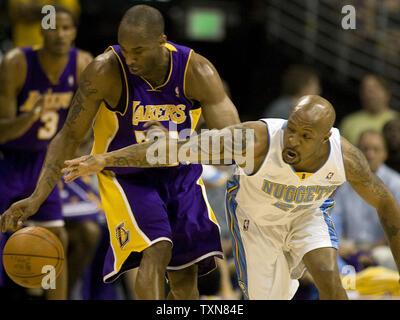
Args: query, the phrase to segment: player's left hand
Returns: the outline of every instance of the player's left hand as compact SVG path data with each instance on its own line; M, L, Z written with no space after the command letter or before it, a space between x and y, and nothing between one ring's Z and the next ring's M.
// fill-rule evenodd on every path
M104 159L101 154L95 155L88 155L84 156L71 160L67 160L63 163L67 166L60 171L65 174L64 179L65 183L69 183L81 176L86 176L98 173L104 169L106 163Z

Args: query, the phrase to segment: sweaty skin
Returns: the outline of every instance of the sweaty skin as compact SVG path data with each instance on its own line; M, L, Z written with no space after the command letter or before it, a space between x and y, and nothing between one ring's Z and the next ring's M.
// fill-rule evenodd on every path
M122 91L121 77L118 61L112 51L108 51L95 58L82 73L78 88L73 98L65 124L49 145L45 161L36 188L31 196L15 203L1 216L0 227L3 232L7 230L14 230L26 220L35 213L61 178L64 161L73 157L77 149L82 142L97 115L100 104L104 101L113 108L118 105ZM207 127L220 129L227 126L241 123L236 109L224 90L222 82L215 68L207 59L196 53L192 53L188 66L184 86L185 95L191 100L200 103ZM142 77L151 84L156 86L165 82L170 64L165 46L166 38L164 34L156 35L152 32L152 28L144 29L139 26L127 25L123 19L118 34L118 41L122 48L122 53L126 59L130 72ZM164 294L162 287L168 255L171 248L162 241L145 250L142 261L149 268L143 267L137 285L140 289L141 295L137 298L162 298ZM196 298L196 290L189 288L182 289L178 286L173 286L171 293L174 298ZM156 9L146 6L134 6L140 11L139 20L146 15L140 14ZM181 277L176 275L177 281L181 282ZM194 282L187 281L193 286ZM197 272L194 268L191 272Z
M329 139L330 135L330 130L335 120L335 114L332 105L323 98L316 96L306 96L299 100L291 113L284 131L284 150L294 150L294 155L287 155L288 164L293 163L294 169L298 171L315 172L325 163L330 151ZM349 183L360 196L371 205L375 207L388 240L399 271L400 269L400 209L394 197L382 181L371 171L367 161L361 151L342 137L342 150L346 176ZM146 159L146 151L153 144L149 142L139 145L131 146L105 154L86 156L68 161L62 172L67 173L66 180L71 181L77 177L98 172L106 166L128 166L145 167L149 165ZM304 256L303 260L312 275L320 294L321 299L347 299L347 295L341 284L336 261L336 251L332 248L320 248L309 252ZM224 140L224 131L231 130L232 136L235 129L254 129L254 152L255 160L254 173L260 167L268 151L268 130L266 125L260 121L252 121L211 132L214 136ZM230 148L229 152L233 159L243 156L245 152L245 143L243 149L236 153ZM178 148L182 148L187 144L193 144L193 140L178 141ZM221 142L220 163L223 163L225 153L223 151L225 144ZM200 153L209 152L205 155L210 155L210 150L202 148L201 143L197 147ZM198 157L198 163L203 159L210 160L206 157ZM285 151L281 155L285 159ZM234 141L229 141L228 145Z

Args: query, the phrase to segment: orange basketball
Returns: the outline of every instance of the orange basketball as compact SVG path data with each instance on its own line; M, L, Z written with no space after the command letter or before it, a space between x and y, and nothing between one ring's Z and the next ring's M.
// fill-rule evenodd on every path
M3 262L4 268L8 276L16 283L24 287L31 288L38 288L42 287L42 280L44 276L51 275L51 272L55 273L55 278L59 275L63 267L64 261L64 252L62 243L54 233L42 227L26 227L12 234L6 243L3 252Z

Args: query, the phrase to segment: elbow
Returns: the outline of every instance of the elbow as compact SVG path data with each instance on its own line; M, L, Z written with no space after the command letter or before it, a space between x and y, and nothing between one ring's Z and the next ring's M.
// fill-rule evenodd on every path
M386 197L382 198L379 202L376 207L378 214L380 217L385 215L388 212L399 212L400 210L399 206L396 200L393 196L389 195Z

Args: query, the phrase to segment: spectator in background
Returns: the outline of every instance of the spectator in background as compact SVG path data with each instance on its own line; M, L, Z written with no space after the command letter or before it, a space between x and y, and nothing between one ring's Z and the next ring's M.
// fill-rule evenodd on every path
M400 117L396 117L385 124L383 128L383 134L387 148L388 156L387 154L386 165L400 173Z
M366 74L361 82L360 89L360 97L362 109L347 116L343 119L339 127L341 134L351 142L351 143L356 145L362 132L366 130L376 130L380 133L385 123L399 115L398 112L390 108L390 96L391 98L390 86L387 80L381 76L376 74Z
M8 0L9 14L12 24L13 47L28 46L39 46L43 44L43 38L41 32L41 23L42 19L46 15L41 13L42 7L46 5L60 6L65 8L72 12L72 13L77 21L81 11L79 0Z
M296 100L305 95L319 95L321 91L319 76L312 68L305 65L291 65L283 75L281 88L282 92L280 96L267 107L264 113L264 117L271 118L279 118L288 119L290 111Z
M335 197L336 205L331 211L333 221L338 235L341 239L341 243L339 249L339 255L348 263L354 266L357 272L369 266L378 264L387 268L396 270L396 266L392 255L385 238L384 232L380 224L379 219L375 209L363 200L351 187L347 182L339 188ZM371 169L388 187L398 201L400 201L400 174L391 169L384 164L387 154L384 140L382 135L378 131L368 130L361 134L358 146L365 156L369 164Z

